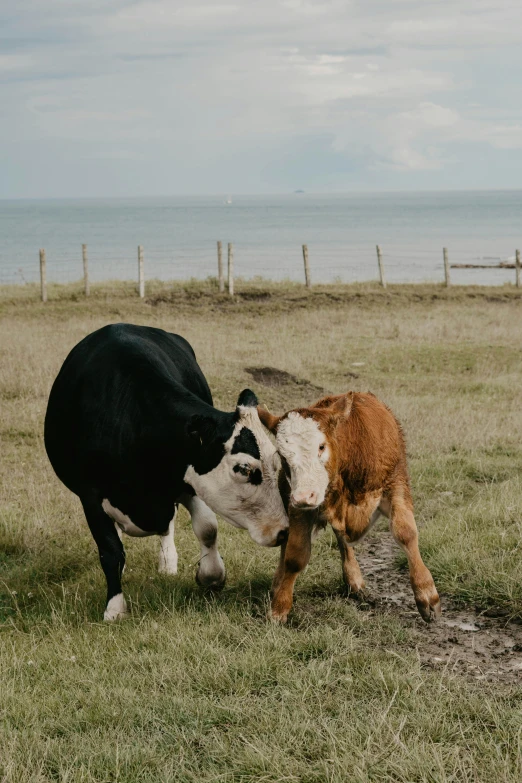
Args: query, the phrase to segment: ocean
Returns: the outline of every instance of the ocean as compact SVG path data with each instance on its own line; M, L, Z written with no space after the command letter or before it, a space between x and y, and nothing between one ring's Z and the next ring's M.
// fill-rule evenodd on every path
M111 199L25 200L0 200L0 284L37 282L39 248L46 249L48 281L62 282L78 281L82 275L82 242L87 244L91 281L110 279L130 280L137 278L137 245L143 246L146 279L202 279L217 274L216 241L222 240L225 267L227 243L233 242L236 277L304 280L302 245L308 245L312 282L348 282L378 279L376 244L381 246L386 278L390 282L442 281L444 277L442 248L447 246L450 263L491 263L514 259L515 249L522 248L522 191L314 194L302 193L268 196L205 196ZM452 283L497 284L515 281L514 270L451 270Z

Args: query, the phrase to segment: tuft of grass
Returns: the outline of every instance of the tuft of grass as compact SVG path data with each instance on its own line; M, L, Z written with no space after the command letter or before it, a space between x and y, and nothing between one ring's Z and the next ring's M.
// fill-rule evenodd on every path
M45 456L42 428L48 391L68 351L87 333L115 320L143 323L182 333L193 345L219 407L231 410L242 387L251 386L274 412L310 402L309 387L291 382L278 388L255 384L246 368L271 366L328 391L371 390L387 402L404 424L423 555L444 595L478 607L496 606L522 618L521 516L522 412L518 398L522 377L522 319L519 294L513 287L445 289L438 286L319 286L308 292L299 284L238 281L235 299L217 294L215 281L166 284L149 281L146 301L138 300L132 283L96 285L86 301L79 286L50 286L50 302L41 305L36 287L0 288L0 682L0 779L12 783L75 782L238 781L484 783L514 783L521 779L522 698L519 689L472 683L446 670L435 672L420 664L411 629L392 615L362 612L339 594L340 566L331 534L318 538L310 565L298 584L301 595L288 628L274 628L266 623L269 586L279 553L258 548L241 532L220 524L220 548L227 567L227 587L216 597L202 591L193 583L199 552L186 512L179 515L176 536L181 568L175 579L157 575L157 541L125 539L128 560L124 588L134 616L129 622L111 626L101 623L105 588L97 555L78 502L56 479Z

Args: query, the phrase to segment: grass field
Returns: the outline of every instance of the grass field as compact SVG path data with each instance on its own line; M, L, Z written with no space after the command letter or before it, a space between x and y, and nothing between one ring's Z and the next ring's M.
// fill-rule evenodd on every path
M42 427L49 388L66 354L85 334L107 323L127 320L182 333L192 344L212 389L216 406L231 410L241 389L249 385L274 412L314 400L320 391L371 390L387 402L405 426L422 553L441 593L444 609L498 617L487 631L495 644L495 628L522 622L522 403L522 297L512 288L477 288L324 286L307 293L300 285L240 284L234 302L216 293L214 282L170 286L151 282L145 302L137 300L131 284L96 287L86 302L78 286L50 287L50 301L42 306L31 286L0 290L0 780L9 783L45 781L143 783L175 781L298 781L303 783L428 782L518 783L522 778L522 660L513 646L509 678L437 664L437 632L417 620L412 595L404 599L410 614L377 603L361 607L342 594L340 560L329 530L316 540L310 567L297 583L293 616L287 628L267 624L268 589L279 553L257 547L245 534L220 522L220 549L227 567L227 587L216 597L201 591L193 581L199 549L185 513L179 514L176 540L181 564L176 578L156 574L158 540L125 540L128 562L123 586L134 617L118 625L103 624L105 582L79 502L55 478L43 448ZM295 377L276 387L256 383L246 368L267 366L286 371ZM395 550L389 573L378 583L380 591L406 578L402 556ZM383 525L372 534L376 544L387 534Z

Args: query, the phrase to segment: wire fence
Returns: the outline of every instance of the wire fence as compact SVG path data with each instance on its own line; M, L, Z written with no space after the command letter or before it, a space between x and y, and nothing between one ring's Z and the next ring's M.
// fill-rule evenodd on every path
M520 253L516 249L511 256L482 255L476 250L467 251L428 247L417 250L396 245L351 245L347 247L325 243L306 246L266 247L244 244L230 244L222 242L223 285L229 290L228 270L229 252L233 255L234 277L244 279L263 278L274 281L287 280L306 283L304 257L309 261L309 284L379 281L384 286L390 283L429 283L491 285L511 283L520 287ZM138 247L108 249L104 246L78 244L68 249L48 247L34 253L34 259L23 259L23 263L0 258L0 285L40 284L44 288L47 283L75 283L85 278L85 285L107 281L139 281ZM142 268L144 293L147 280L167 281L214 278L218 276L218 252L216 243L175 249L163 246L142 247Z

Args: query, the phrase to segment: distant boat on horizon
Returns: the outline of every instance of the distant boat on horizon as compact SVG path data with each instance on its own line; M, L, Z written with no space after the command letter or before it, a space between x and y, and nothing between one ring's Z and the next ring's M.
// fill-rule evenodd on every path
M224 203L228 205L229 205L233 203L231 197L229 196L225 199Z

